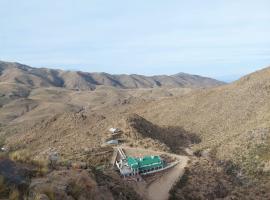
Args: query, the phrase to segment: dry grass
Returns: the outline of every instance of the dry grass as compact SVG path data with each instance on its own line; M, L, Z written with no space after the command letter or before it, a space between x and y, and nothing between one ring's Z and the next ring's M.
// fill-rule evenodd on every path
M42 176L48 173L49 171L48 162L49 164L48 160L40 159L33 159L33 155L29 150L23 149L25 150L20 150L13 152L9 154L10 159L16 162L19 162L32 165L33 166L36 168L37 176Z
M73 159L81 161L86 158L84 149L89 148L100 147L108 134L108 127L125 127L125 120L130 113L136 113L153 124L162 127L180 127L185 131L187 136L197 135L202 139L199 144L193 145L193 149L199 151L210 149L210 154L220 160L230 161L244 170L242 172L261 180L261 176L257 175L263 170L266 170L270 160L269 153L270 143L265 139L259 139L270 133L261 130L269 128L270 120L270 69L266 69L243 78L239 81L229 85L207 90L194 90L188 91L167 89L131 90L121 90L113 88L103 87L99 88L94 91L74 91L56 88L45 89L43 88L33 89L26 100L8 102L4 99L8 105L0 109L0 122L2 118L8 122L12 121L15 125L8 125L0 132L12 133L15 126L19 127L16 134L7 138L6 145L16 148L21 147L28 147L32 152L16 152L11 156L15 160L32 163L31 154L34 154L41 157L48 154L50 148L59 152L64 159ZM151 148L166 148L170 147L177 148L190 145L180 142L185 141L186 137L171 137L175 132L164 129L154 129L150 126L140 127L146 124L135 123L137 131L132 131L126 137L130 145ZM96 159L97 163L107 162L107 157ZM136 133L141 133L145 138L136 139ZM16 111L16 116L10 116ZM161 132L168 134L162 136ZM72 78L70 85L74 83ZM267 172L265 177L269 178ZM95 159L91 157L90 161ZM36 120L40 120L37 124Z
M11 190L11 191L9 195L9 200L19 200L20 198L20 193L18 189L15 189Z
M0 149L5 143L5 137L4 136L0 136ZM1 123L0 126L1 128Z
M49 167L48 167L49 165L47 160L35 160L33 163L36 168L37 166L37 175L39 176L43 176L49 172Z
M3 195L4 197L4 195L7 191L7 186L5 185L5 181L3 176L0 175L0 195Z
M82 194L83 194L85 189L84 186L80 185L74 181L70 182L72 183L69 183L69 189L70 187L69 191L69 195L73 197L75 199L79 199Z
M198 145L192 146L196 150L210 149L214 152L218 159L225 160L232 160L241 166L243 164L237 154L246 159L253 153L253 158L257 156L261 157L260 153L266 154L262 152L258 152L254 155L252 148L246 150L247 144L245 137L255 129L263 129L269 127L270 117L270 86L270 69L268 68L243 79L230 85L220 87L214 89L192 92L182 97L176 98L169 98L149 103L135 107L137 113L156 124L182 127L189 132L192 132L200 136L202 140ZM256 143L257 138L263 137L259 134L254 134L255 138L251 140L251 143ZM257 170L255 164L251 170ZM269 131L264 134L269 135ZM264 158L268 159L266 155Z
M18 189L13 187L8 187L3 176L0 175L0 197L7 198L10 200L19 200L20 198L20 193Z
M14 152L13 151L10 155L10 158L11 160L25 163L30 163L34 160L32 160L32 156L29 150L19 150Z
M41 194L45 194L49 199L50 200L55 200L55 192L54 188L49 185L47 185L43 186L39 191L39 195L38 193L35 198L38 199L40 195Z
M226 167L222 167L217 163L213 160L203 158L199 158L191 161L185 173L172 189L171 194L170 200L197 199L253 199L268 200L270 195L269 190L269 186L262 181L254 184L243 185L242 181L238 179L237 175L232 171L234 171L232 163L228 163Z

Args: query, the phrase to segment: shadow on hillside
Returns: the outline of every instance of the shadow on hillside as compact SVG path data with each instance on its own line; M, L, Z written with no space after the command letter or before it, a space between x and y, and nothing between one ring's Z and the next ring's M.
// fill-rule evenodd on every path
M31 175L32 177L30 170L29 170L25 167L21 166L24 164L19 164L14 162L7 158L0 158L0 179L1 177L3 182L0 185L0 195L4 196L14 189L18 189L21 197L26 191L29 183L29 182Z
M154 134L150 136L154 139L157 139L163 142L168 146L169 146L171 150L175 153L180 153L185 152L184 149L190 146L190 145L200 143L201 141L200 137L197 134L190 132L187 131L181 127L174 126L162 127L157 126L157 133L160 133L158 134Z
M187 131L181 127L174 126L170 126L168 127L160 127L160 138L166 145L170 147L172 151L178 153L182 151L186 148L193 144L197 144L201 142L201 140L199 136L197 134L190 132Z
M129 125L132 127L134 132L136 132L143 137L147 137L158 140L163 143L164 143L175 153L179 153L184 152L184 149L188 147L192 144L196 144L201 142L201 141L200 137L196 134L185 130L184 128L176 126L159 126L154 124L138 115L132 115L128 120Z

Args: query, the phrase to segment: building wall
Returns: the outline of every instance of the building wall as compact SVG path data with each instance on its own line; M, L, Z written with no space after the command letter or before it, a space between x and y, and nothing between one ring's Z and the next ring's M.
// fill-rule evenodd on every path
M152 170L158 168L162 168L163 166L163 164L161 163L159 164L155 164L148 166L144 166L139 168L139 171L148 170Z

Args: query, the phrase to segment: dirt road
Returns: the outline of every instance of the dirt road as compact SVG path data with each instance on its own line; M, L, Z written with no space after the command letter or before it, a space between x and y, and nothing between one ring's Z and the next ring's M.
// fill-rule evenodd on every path
M186 166L188 159L187 157L183 156L180 159L180 163L179 163L165 174L148 186L147 191L147 199L152 200L165 200L169 198L169 192L172 187L177 180L183 175L184 171L184 167Z
M157 155L166 154L169 156L176 158L179 162L176 166L163 172L164 174L157 179L150 183L149 184L141 183L136 184L136 186L138 190L145 199L150 200L167 200L169 197L169 192L172 187L176 181L178 181L181 176L183 175L185 166L186 166L189 159L187 156L182 156L174 154L163 152L139 148L132 148L123 146L123 148L127 155L138 156L149 155Z

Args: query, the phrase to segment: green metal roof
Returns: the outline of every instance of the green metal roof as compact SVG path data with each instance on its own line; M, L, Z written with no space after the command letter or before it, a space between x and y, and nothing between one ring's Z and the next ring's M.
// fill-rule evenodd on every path
M129 166L134 169L143 168L154 166L162 165L163 163L160 157L158 156L146 156L142 158L140 158L128 157L127 160Z
M132 157L128 157L127 159L128 165L132 168L133 168L137 169L139 166L137 159Z

